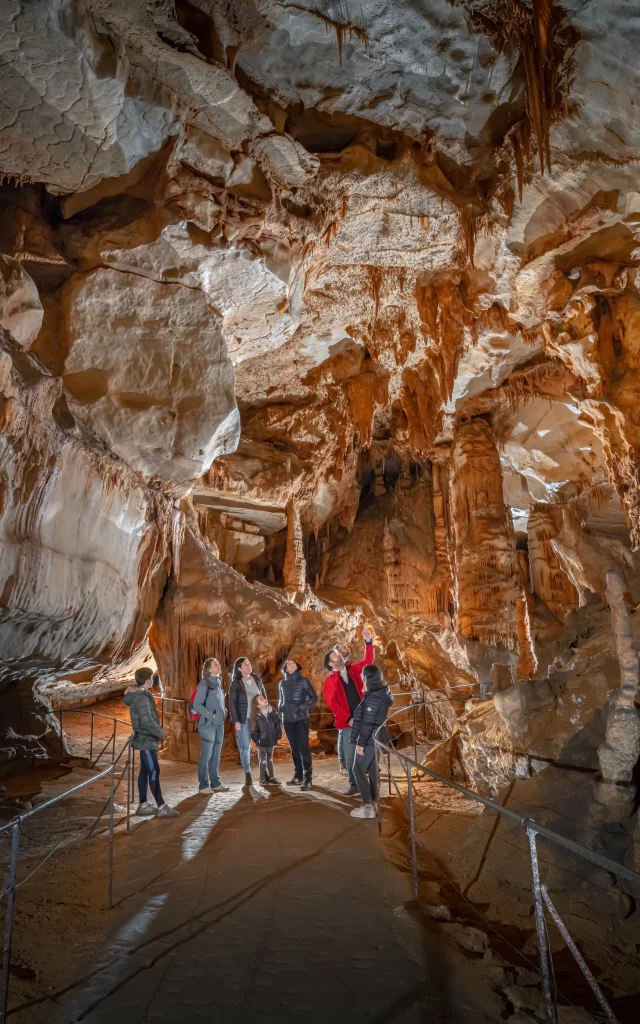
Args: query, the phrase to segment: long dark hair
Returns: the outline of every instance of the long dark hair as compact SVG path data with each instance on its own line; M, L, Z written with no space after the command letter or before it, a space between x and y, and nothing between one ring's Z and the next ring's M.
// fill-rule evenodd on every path
M249 660L244 656L238 657L234 663L231 675L231 682L242 682L242 674L240 670L240 666L245 660ZM260 678L253 670L251 674L256 683L259 683Z
M364 667L362 671L362 678L367 692L372 692L376 690L382 689L387 686L381 671L375 664L369 664Z
M251 705L250 714L250 730L252 733L255 731L257 724L257 720L259 712L258 705L258 699L263 696L260 692L253 697Z

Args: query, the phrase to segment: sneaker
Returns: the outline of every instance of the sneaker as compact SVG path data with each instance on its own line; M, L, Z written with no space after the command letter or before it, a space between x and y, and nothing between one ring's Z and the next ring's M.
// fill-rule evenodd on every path
M362 819L371 819L376 817L376 813L374 807L370 804L365 804L352 810L351 815L352 817Z
M202 794L208 795L213 793L213 789L211 786L207 786L199 789L199 793Z
M250 787L253 783L252 776L250 772L246 772L245 775L245 784Z
M218 785L211 788L211 792L215 793L222 792L229 792L229 787L224 786L221 782Z
M357 786L350 785L348 789L344 795L349 796L355 796L359 794L359 790L358 790Z
M265 775L265 777L261 777L259 781L260 785L264 786L268 784L268 779Z
M179 816L179 813L177 809L171 807L165 803L158 808L157 812L156 817L165 817L170 818Z
M274 776L269 776L267 779L267 784L279 786L280 784L279 780Z
M301 786L303 781L301 778L294 776L293 778L285 783L289 786Z
M312 782L311 778L306 778L300 787L301 792L302 791L307 791L311 789L312 787Z
M348 776L348 770L347 766L345 762L340 762L339 766L339 770L340 774L344 776Z
M140 803L135 813L135 816L156 816L156 808L148 802Z

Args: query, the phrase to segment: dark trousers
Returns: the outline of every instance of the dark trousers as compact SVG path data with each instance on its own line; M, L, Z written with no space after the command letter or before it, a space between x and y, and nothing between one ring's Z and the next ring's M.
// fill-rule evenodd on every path
M309 724L308 720L289 723L284 722L284 730L290 745L295 772L295 777L301 779L305 776L310 777L312 772L312 762L309 744Z
M377 762L375 744L372 738L364 748L364 754L355 753L353 768L356 781L362 799L365 804L370 804L378 798Z
M160 768L156 750L140 750L140 769L138 780L139 802L144 804L147 800L147 792L149 787L158 807L160 807L164 802L161 791L159 778Z

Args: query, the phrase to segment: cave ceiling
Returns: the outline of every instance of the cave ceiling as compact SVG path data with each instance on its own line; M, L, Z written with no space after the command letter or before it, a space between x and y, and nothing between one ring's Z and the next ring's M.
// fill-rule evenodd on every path
M143 637L171 574L178 578L186 517L221 557L252 578L272 583L288 572L277 537L307 552L307 584L366 597L397 615L416 613L471 639L516 649L523 674L535 672L535 644L555 632L535 614L532 593L560 623L592 593L603 593L603 571L613 560L635 594L635 548L640 537L637 455L640 444L640 192L636 190L640 146L640 18L615 0L424 0L420 3L336 0L5 0L0 35L0 296L2 415L0 553L1 631L8 646L11 679L28 664L58 672L127 658ZM518 556L527 538L538 546L535 572Z

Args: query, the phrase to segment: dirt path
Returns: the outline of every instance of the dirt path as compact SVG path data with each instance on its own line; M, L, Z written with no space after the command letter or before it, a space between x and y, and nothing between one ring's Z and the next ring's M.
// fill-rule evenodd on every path
M305 795L284 787L279 791L243 788L237 768L224 771L231 792L206 798L197 794L193 769L180 765L163 766L166 793L181 811L179 819L142 821L129 835L119 834L115 843L115 909L106 911L106 842L102 839L61 851L19 893L10 1019L21 1022L90 1022L94 1024L219 1019L227 1021L402 1022L472 1021L476 1024L500 1019L503 1005L486 986L476 989L467 958L443 947L404 906L410 896L408 876L385 861L375 822L357 822L347 813L355 805L340 794L345 786L331 758L316 767L317 788Z

